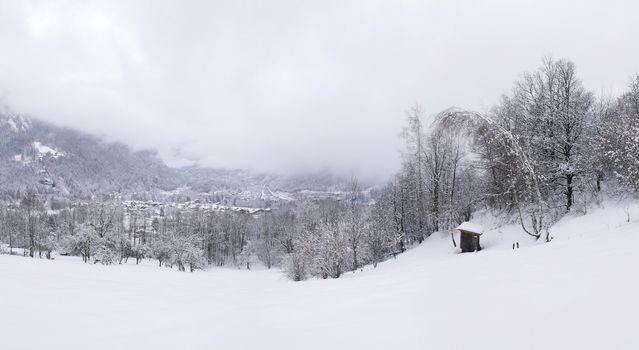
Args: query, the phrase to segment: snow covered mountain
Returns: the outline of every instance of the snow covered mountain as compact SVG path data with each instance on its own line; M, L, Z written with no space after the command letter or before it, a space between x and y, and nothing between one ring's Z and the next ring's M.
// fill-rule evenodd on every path
M154 152L146 151L134 152L124 145L116 143L108 143L96 137L73 130L59 127L38 120L6 112L0 115L0 194L0 198L18 198L25 190L45 195L54 195L63 198L81 198L102 192L151 190L155 188L160 189L174 189L179 183L177 175L160 160Z
M337 196L346 186L347 181L327 172L289 176L252 172L244 170L213 169L194 166L179 168L168 167L158 156L155 151L133 151L124 144L107 142L100 138L71 129L59 127L42 121L17 114L4 107L0 111L0 200L16 200L25 192L29 191L59 200L86 198L96 194L117 192L126 195L142 194L151 197L176 195L195 196L201 194L212 195L234 205L254 205L294 199L291 193L301 196Z

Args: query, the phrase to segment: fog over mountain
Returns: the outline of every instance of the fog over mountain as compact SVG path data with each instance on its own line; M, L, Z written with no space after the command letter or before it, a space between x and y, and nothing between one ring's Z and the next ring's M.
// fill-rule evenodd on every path
M98 1L0 1L0 41L4 50L0 58L0 97L18 112L125 143L135 149L158 149L160 158L172 165L198 164L218 168L287 172L329 169L342 174L355 173L364 178L385 179L399 167L399 134L407 109L420 102L427 117L451 105L483 111L496 102L521 72L537 68L541 56L569 57L579 64L585 86L594 91L616 95L628 85L628 80L639 68L639 49L630 36L639 10L637 1L596 2L583 7L581 1L456 1L446 2L324 1L314 4L286 1L257 3L210 1L179 2L171 1L102 2Z
M20 115L3 106L0 112L0 200L18 200L27 192L36 193L49 201L71 201L91 198L95 195L115 193L124 198L172 199L214 194L217 202L240 202L247 205L266 205L262 201L277 197L277 191L293 192L310 191L334 193L344 189L347 179L338 177L327 171L310 174L285 175L234 169L215 169L196 166L168 167L154 150L133 151L125 144L110 142L100 137L68 128L61 128L40 120Z

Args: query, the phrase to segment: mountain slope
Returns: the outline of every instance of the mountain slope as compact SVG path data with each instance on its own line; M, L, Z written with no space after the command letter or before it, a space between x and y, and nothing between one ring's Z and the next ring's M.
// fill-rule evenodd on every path
M179 168L169 168L154 151L133 151L123 144L107 142L100 138L71 129L63 128L35 119L16 114L5 108L0 108L0 200L18 200L27 190L50 198L75 200L97 194L117 192L126 195L154 196L178 189L188 189L188 195L208 194L222 192L229 202L238 200L246 204L257 201L264 201L264 188L268 187L269 191L300 192L302 197L309 196L329 197L347 188L347 181L326 171L313 174L283 175L253 172L245 170L214 169L195 166ZM277 196L272 196L268 200L282 200Z
M35 119L31 119L5 111L0 117L0 198L18 198L23 191L30 191L41 194L83 198L92 194L119 191L145 191L153 189L172 189L178 186L180 182L175 172L164 164L153 151L132 151L123 144L106 142L98 138L74 130L58 127Z

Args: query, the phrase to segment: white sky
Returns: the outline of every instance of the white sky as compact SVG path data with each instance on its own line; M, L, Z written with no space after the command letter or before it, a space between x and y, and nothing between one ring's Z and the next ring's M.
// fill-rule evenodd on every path
M487 111L523 72L537 69L543 55L573 59L586 86L595 92L615 95L624 90L633 75L639 72L639 1L297 1L38 1L0 0L0 96L15 110L126 143L136 148L157 148L166 161L176 166L191 158L207 166L282 171L328 169L369 177L388 176L398 168L399 133L404 123L405 111L418 102L429 116L452 105Z

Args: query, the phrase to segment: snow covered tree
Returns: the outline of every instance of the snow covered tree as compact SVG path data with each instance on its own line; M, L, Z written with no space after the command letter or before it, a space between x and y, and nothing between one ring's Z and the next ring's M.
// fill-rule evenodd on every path
M436 129L428 138L426 147L424 153L426 159L428 175L428 181L431 199L430 212L432 219L432 230L435 232L440 231L441 209L442 183L443 181L445 166L449 156L449 150L445 141L446 141L440 129Z
M58 238L58 230L56 222L54 216L46 215L40 220L40 224L38 228L39 236L39 240L38 249L40 256L43 251L47 259L52 259L52 252L57 248Z
M34 257L37 246L37 228L38 210L41 209L41 203L36 199L36 195L31 192L26 192L20 203L20 208L22 212L24 225L24 236L27 243L28 253L29 257Z
M493 118L515 137L541 177L542 191L546 197L563 196L566 211L570 211L574 201L575 188L579 179L587 170L583 157L591 143L587 136L587 129L591 127L592 117L593 95L585 89L576 74L575 66L572 62L562 59L545 58L540 69L535 72L526 74L516 83L511 96L503 99L502 106L498 106L498 111Z
M605 119L602 123L598 149L604 156L610 165L612 171L615 176L623 186L635 192L639 192L639 75L637 75L632 83L630 87L630 91L625 94L618 100L613 113Z
M255 240L250 242L251 249L250 250L255 253L258 259L269 269L273 267L278 262L278 258L280 254L280 242L278 239L278 233L281 232L282 228L278 226L276 219L270 213L256 224L255 229L257 231L258 235Z
M172 257L172 249L168 237L163 235L153 242L151 246L151 253L153 258L157 259L160 267L165 263L170 262Z
M372 262L375 268L379 262L383 261L386 256L391 253L395 253L395 250L400 239L399 233L396 228L396 223L393 216L390 197L392 194L388 191L383 191L377 201L372 207L370 219L365 229L366 234L364 239L371 262Z
M19 241L19 234L24 226L20 213L14 209L2 207L0 210L0 242L1 242L7 245L9 254L14 254L14 249L16 248Z
M320 224L317 239L316 238L317 251L314 262L316 273L323 278L331 277L332 278L338 278L347 270L347 248L348 244L345 236L346 224L339 221L331 222L325 221Z
M133 256L136 260L136 264L139 264L143 259L148 257L151 256L152 250L148 245L144 244L136 244L130 248Z
M283 258L283 269L286 274L291 280L296 281L301 281L307 279L309 272L308 263L308 255L305 250L301 248L293 252L286 254Z
M512 197L514 206L517 210L522 228L526 233L536 238L540 238L545 230L547 240L550 240L547 221L548 206L542 194L541 183L543 176L539 174L534 161L529 157L518 137L501 125L483 114L456 109L449 109L439 114L437 122L441 127L451 130L466 130L469 134L478 136L478 142L486 142L484 147L504 150L505 152L502 156L506 165L506 175L504 180L508 183L508 192ZM522 214L522 205L528 209L529 225L526 225L524 216Z
M361 263L361 247L364 236L365 224L365 220L363 211L361 207L361 191L360 186L356 177L352 175L349 185L349 191L346 206L345 221L345 233L347 242L351 257L351 267L354 271L359 268ZM358 260L358 254L360 255Z
M319 220L318 213L321 209L317 204L303 201L293 208L287 207L295 212L294 221L284 221L291 223L292 230L291 235L282 241L285 253L282 259L282 266L287 276L294 281L301 281L319 272L315 265L315 261L319 248ZM293 218L292 216L285 216L289 219Z
M426 235L430 234L426 219L426 200L425 173L430 161L427 150L428 146L422 122L423 114L422 109L419 105L415 105L408 113L407 124L401 135L405 143L403 170L403 182L408 186L402 194L409 199L405 202L406 206L403 209L407 215L404 219L404 223L411 238L421 242ZM432 225L437 226L436 218Z
M71 248L73 252L77 252L82 258L84 262L89 262L93 254L98 247L100 238L97 233L95 229L90 225L86 224L80 224L77 228L76 232L71 238Z
M93 263L100 263L104 265L109 265L113 264L119 260L119 255L118 251L114 245L112 241L107 240L103 238L98 238L93 253Z

